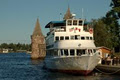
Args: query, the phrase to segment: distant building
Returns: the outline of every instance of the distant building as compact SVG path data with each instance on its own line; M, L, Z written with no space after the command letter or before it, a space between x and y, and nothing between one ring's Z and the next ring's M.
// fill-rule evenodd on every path
M9 49L1 48L0 49L0 53L9 53Z
M9 49L3 49L3 53L8 53L9 51Z
M46 54L45 48L46 50L45 42L45 38L43 34L42 33L41 28L39 23L39 19L38 18L35 26L34 31L31 37L32 50L31 57L33 59L43 58L47 55Z

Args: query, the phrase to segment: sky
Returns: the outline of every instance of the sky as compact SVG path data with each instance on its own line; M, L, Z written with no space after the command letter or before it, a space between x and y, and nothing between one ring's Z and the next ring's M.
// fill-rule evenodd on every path
M46 37L46 33L50 30L47 28L45 28L45 26L48 22L53 21L60 20L60 13L62 13L61 17L62 19L67 10L69 4L69 6L71 13L77 14L76 15L77 18L81 18L82 16L82 8L83 10L83 18L87 19L87 21L90 21L92 19L97 19L102 17L105 16L106 12L107 12L111 9L110 4L111 0L0 0L0 44L3 43L21 43L30 44L31 42L31 38L30 36L32 35L36 22L37 18L39 18L40 25L43 33Z

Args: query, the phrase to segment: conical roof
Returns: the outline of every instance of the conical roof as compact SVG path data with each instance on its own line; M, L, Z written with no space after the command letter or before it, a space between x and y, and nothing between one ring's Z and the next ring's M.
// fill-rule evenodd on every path
M33 35L36 35L34 36L39 35L43 35L41 29L39 22L39 21L38 17L37 20L34 30Z
M63 19L66 20L67 19L71 19L72 17L72 15L70 11L70 10L69 6L68 9L66 13L67 14L65 14Z

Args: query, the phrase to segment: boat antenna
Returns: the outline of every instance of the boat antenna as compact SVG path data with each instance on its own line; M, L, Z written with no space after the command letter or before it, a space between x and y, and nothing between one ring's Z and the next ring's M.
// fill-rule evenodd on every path
M60 13L60 18L59 16L61 22L62 17L61 19L62 15L62 13Z
M83 14L85 13L83 13L84 11L82 7L82 20L84 16Z

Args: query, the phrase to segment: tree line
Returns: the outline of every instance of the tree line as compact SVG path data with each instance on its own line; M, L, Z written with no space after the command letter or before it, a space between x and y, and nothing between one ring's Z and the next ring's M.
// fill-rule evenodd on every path
M103 17L98 19L93 19L92 22L94 29L94 37L96 46L105 46L117 52L120 52L120 0L111 0L110 6L112 9L106 13L107 14Z
M18 43L16 44L12 43L6 44L8 43L2 43L1 45L0 43L0 48L3 49L3 48L7 49L11 49L9 50L13 49L11 50L15 52L18 50L24 50L31 51L31 44L24 44Z

